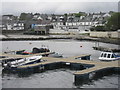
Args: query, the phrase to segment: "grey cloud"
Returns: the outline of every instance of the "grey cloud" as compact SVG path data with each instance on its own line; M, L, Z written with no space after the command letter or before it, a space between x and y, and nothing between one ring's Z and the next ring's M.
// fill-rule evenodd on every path
M87 12L98 12L102 11L104 12L113 11L117 11L118 9L118 3L116 2L37 2L39 3L35 2L3 2L2 5L2 14L15 14L19 15L22 12L28 12L37 13L35 12L42 13L46 13L51 14L53 13L60 14L74 12L84 11Z

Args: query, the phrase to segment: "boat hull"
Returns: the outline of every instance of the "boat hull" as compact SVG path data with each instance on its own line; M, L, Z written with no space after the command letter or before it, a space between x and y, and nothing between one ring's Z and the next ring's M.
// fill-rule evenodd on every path
M105 59L106 58L102 59L104 58L99 58L100 61L113 61L120 60L120 58L113 58L107 59L109 58Z

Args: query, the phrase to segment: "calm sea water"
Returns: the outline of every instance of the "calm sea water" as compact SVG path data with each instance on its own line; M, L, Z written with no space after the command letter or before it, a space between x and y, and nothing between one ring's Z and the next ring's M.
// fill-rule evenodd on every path
M118 86L118 79L119 75L114 75L106 76L102 78L92 82L88 84L85 84L81 86L75 86L74 81L74 77L73 73L76 71L72 71L67 69L54 69L56 70L52 70L41 73L35 73L25 77L19 77L18 75L14 74L4 74L2 78L2 84L3 88L117 88ZM3 41L2 44L2 52L12 50L19 50L24 49L27 51L32 51L33 46L34 47L38 47L39 48L43 45L44 45L48 46L51 51L54 51L58 53L63 54L64 58L69 57L84 54L91 54L91 60L97 60L98 62L98 58L100 54L100 51L93 50L92 47L95 46L95 42L82 41L70 40L47 40L45 41ZM108 47L113 48L119 48L119 46L118 45L102 43L99 43L100 46Z

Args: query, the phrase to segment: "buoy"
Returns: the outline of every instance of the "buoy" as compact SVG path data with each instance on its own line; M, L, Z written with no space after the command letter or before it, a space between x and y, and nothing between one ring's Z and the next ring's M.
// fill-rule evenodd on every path
M81 45L80 47L82 47Z

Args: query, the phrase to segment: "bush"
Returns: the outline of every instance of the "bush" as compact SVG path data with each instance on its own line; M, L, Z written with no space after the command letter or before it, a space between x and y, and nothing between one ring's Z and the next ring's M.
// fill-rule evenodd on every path
M105 31L105 30L104 26L96 26L95 29L97 31Z
M111 17L108 19L108 23L106 25L106 29L109 30L115 31L119 29L120 29L120 12L115 12L117 13L113 13Z

